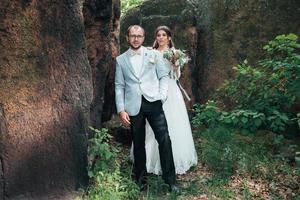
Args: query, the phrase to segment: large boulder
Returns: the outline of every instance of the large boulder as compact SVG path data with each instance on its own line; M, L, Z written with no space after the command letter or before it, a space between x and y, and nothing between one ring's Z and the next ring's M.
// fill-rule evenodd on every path
M89 119L90 105L92 98L92 72L88 60L84 34L84 29L81 0L68 1L64 0L40 1L35 0L29 1L20 1L2 0L0 6L0 44L1 48L0 59L0 183L0 199L13 199L21 193L24 199L30 199L37 195L44 194L53 190L57 192L64 190L72 190L86 183L87 179L86 171L87 127Z
M173 39L177 48L184 49L188 52L192 59L188 67L185 68L181 80L188 93L193 97L193 101L204 102L211 94L217 88L222 84L224 80L233 76L232 67L247 57L251 63L262 56L262 47L268 40L272 39L277 35L293 32L299 35L300 31L300 1L296 0L266 0L262 1L248 0L233 1L215 0L149 0L143 2L140 6L129 11L121 20L120 43L121 41L121 52L125 51L127 44L125 39L125 35L127 27L132 24L138 24L143 26L146 31L146 35L145 46L151 46L154 39L153 32L158 25L166 25L170 27L173 32Z
M119 53L119 33L120 5L119 0L115 0L108 2L105 0L86 0L83 7L86 41L88 52L88 58L92 69L93 79L93 98L91 106L91 125L96 128L102 128L102 122L110 119L112 114L115 110L114 93L115 58Z
M247 58L252 64L264 55L262 48L269 40L280 34L284 34L292 32L300 35L300 22L298 19L300 15L300 1L294 0L288 0L284 1L278 0L272 0L257 1L253 0L229 1L215 0L211 1L205 0L200 1L196 0L192 0L193 4L193 11L197 13L197 28L199 35L199 42L197 52L197 67L193 73L193 78L197 84L193 89L199 100L206 100L213 91L223 83L224 79L229 79L233 74L232 67Z

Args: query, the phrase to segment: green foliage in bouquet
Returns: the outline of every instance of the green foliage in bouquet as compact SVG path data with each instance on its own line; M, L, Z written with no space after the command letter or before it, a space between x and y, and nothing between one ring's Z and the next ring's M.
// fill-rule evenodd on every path
M163 57L169 61L174 65L180 67L180 69L183 69L185 64L187 64L190 59L186 54L185 51L179 49L171 48L164 52Z

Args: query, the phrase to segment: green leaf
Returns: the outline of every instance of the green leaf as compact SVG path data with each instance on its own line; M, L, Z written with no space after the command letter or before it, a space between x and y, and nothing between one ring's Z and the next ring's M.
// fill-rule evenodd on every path
M248 122L248 119L244 117L243 116L241 120L244 124Z
M259 127L262 123L263 122L259 119L255 119L254 123L255 125L255 126Z

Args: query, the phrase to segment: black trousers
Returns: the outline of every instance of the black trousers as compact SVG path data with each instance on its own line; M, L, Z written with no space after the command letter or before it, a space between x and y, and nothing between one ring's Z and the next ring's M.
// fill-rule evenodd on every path
M146 119L147 119L154 133L159 146L160 159L162 170L162 177L167 184L175 184L175 170L172 150L171 141L169 136L167 123L162 106L162 101L148 102L143 96L142 101L140 112L135 116L130 116L131 124L131 130L134 148L134 159L135 161L134 166L134 170L138 183L146 173L146 163L145 140L145 129Z

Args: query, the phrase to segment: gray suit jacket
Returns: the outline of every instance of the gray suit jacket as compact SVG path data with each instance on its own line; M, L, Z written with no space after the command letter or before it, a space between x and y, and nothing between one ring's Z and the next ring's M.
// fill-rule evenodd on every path
M134 116L138 114L141 106L142 95L149 101L151 102L159 100L163 102L167 99L168 81L169 78L168 75L170 69L165 63L162 54L155 50L149 49L142 46L143 50L143 58L141 72L139 75L136 74L129 60L130 54L129 50L117 57L116 71L115 78L115 88L116 102L117 112L126 111L130 116Z

